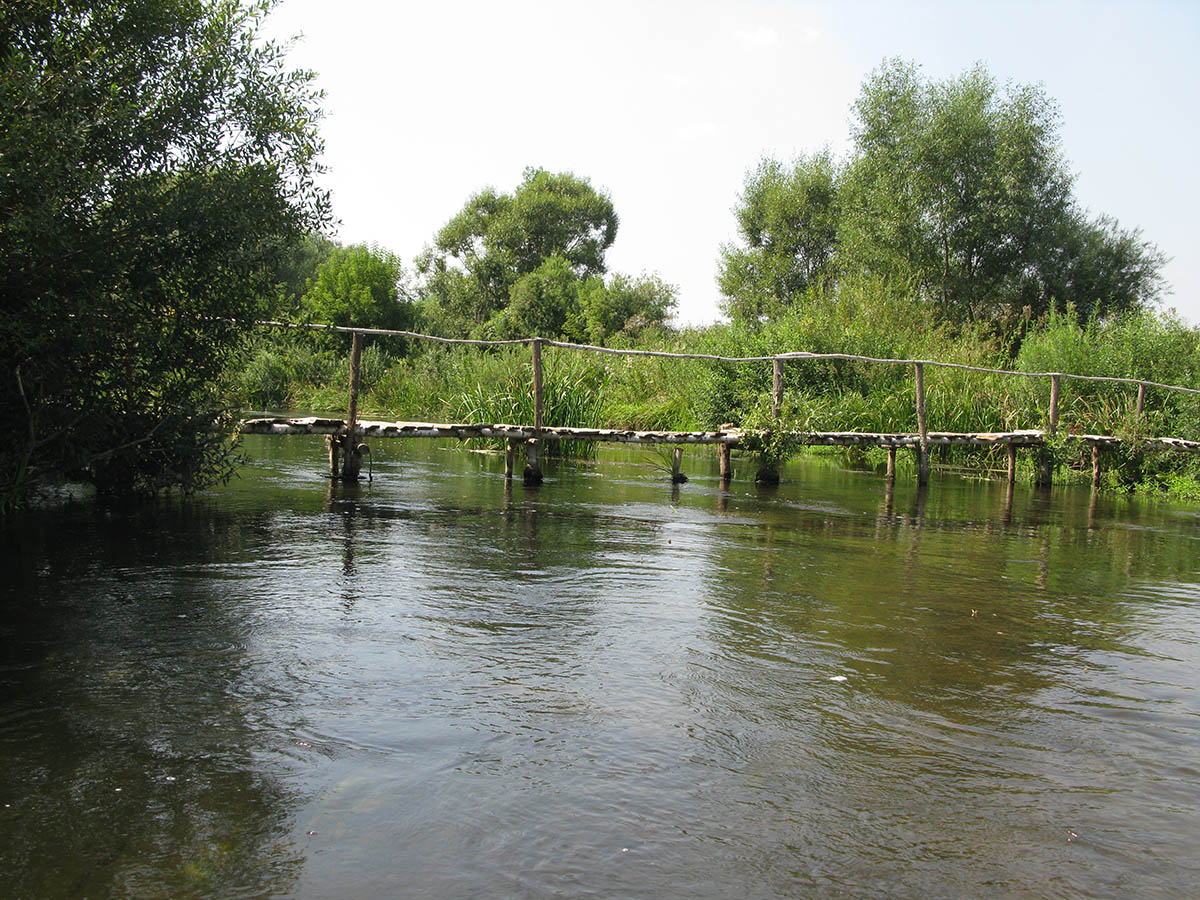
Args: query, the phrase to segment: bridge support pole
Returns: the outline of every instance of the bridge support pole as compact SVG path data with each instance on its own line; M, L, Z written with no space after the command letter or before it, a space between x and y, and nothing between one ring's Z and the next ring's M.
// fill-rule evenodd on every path
M1099 488L1101 477L1100 454L1100 446L1097 442L1092 444L1092 463L1093 467L1092 478L1092 485L1093 489Z
M732 477L731 454L731 446L727 443L718 443L719 476L723 487L730 483ZM731 423L725 423L721 425L721 431L726 432L730 430L735 426Z
M1059 373L1052 373L1051 378L1051 387L1048 422L1046 435L1047 441L1056 435L1061 381ZM1054 462L1053 454L1049 446L1043 446L1040 455L1040 468L1037 481L1038 487L1049 487L1052 483Z
M516 453L516 441L512 439L507 439L505 447L505 468L504 470L505 478L511 480L514 472L514 465Z
M367 446L358 442L357 411L361 372L361 358L363 346L363 335L359 332L354 332L352 336L349 382L349 400L346 432L342 437L342 466L341 479L345 481L355 481L359 480L363 453Z
M1007 484L1011 486L1015 483L1016 475L1016 445L1010 442L1006 446L1007 468Z
M687 475L682 473L681 467L683 452L683 448L676 446L673 450L672 475L671 480L673 484L678 484L685 483L688 479Z
M523 475L523 481L526 486L542 484L543 478L540 462L540 441L536 438L532 438L525 441L526 459L526 465Z
M917 480L919 486L927 485L929 478L929 452L924 383L923 366L922 362L916 362L915 367L915 380L916 402L919 436L919 444L917 448Z
M895 477L896 457L896 446L893 444L887 446L887 459L886 478L889 483L894 482Z
M329 477L336 480L340 475L340 462L341 440L340 436L327 435L326 438L329 460Z
M777 357L773 359L773 381L772 404L772 417L777 420L781 419L783 398L783 373L782 360Z

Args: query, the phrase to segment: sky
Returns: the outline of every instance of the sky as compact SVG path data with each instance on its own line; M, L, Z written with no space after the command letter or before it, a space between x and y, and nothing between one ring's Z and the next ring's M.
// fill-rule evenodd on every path
M825 148L842 157L849 149L850 109L865 78L890 56L916 62L932 80L952 77L981 61L999 81L1041 85L1061 110L1061 150L1075 176L1075 197L1091 214L1108 214L1154 243L1171 259L1164 271L1171 292L1163 303L1200 325L1200 265L1192 252L1200 216L1200 3L1194 0L1122 2L790 2L786 0L601 2L342 0L283 0L268 20L268 36L295 40L288 58L294 66L313 69L324 92L325 186L331 191L339 241L374 243L401 256L407 266L471 195L488 186L511 193L529 166L575 173L610 195L621 221L607 259L610 272L654 273L679 288L679 322L701 325L719 318L716 278L720 246L738 240L734 212L746 175L764 156L786 161Z

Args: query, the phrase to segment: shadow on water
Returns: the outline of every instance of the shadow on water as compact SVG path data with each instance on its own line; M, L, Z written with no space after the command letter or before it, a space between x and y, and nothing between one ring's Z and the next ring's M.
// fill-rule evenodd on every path
M280 743L270 724L271 701L255 684L254 661L245 654L246 633L253 628L233 581L211 586L195 575L218 560L243 557L270 532L264 517L231 516L209 509L167 504L149 509L99 506L24 517L18 526L0 531L0 545L8 576L0 597L3 619L0 662L0 818L6 836L0 850L6 897L74 897L213 896L287 894L303 859L290 840L289 816L293 801L279 776L264 772L254 758Z

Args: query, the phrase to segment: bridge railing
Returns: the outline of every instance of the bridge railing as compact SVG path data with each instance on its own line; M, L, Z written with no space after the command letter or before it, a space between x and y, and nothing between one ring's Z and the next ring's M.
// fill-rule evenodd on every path
M1139 421L1144 413L1147 388L1200 396L1200 389L1129 377L1090 375L1062 372L1029 372L926 359L874 357L843 353L819 353L795 351L766 355L734 357L713 354L615 348L534 337L504 340L449 338L404 330L341 326L317 323L293 323L261 319L256 325L287 329L344 333L352 335L348 416L348 430L352 435L356 425L362 338L366 336L393 336L448 345L487 347L529 345L531 349L535 431L544 428L542 348L551 347L618 356L710 361L721 363L771 363L773 372L772 413L776 419L781 418L783 399L783 362L797 360L832 360L913 367L914 398L918 430L918 482L927 484L929 468L929 438L925 392L925 367L936 367L977 373L1050 380L1046 436L1053 437L1057 432L1062 380L1127 384L1137 388L1135 415ZM1050 484L1052 461L1050 453L1044 449L1041 455L1038 484ZM1014 476L1013 454L1009 453L1009 478ZM894 466L894 458L889 457L889 471Z

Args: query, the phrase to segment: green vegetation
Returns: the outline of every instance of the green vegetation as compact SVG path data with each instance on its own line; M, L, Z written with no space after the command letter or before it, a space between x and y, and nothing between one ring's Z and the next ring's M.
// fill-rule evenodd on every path
M313 183L319 170L318 95L309 72L288 70L281 46L260 40L259 27L269 5L238 0L16 0L0 5L0 296L0 416L8 425L0 439L0 510L18 507L37 484L63 476L87 480L108 493L147 492L174 485L188 491L230 472L228 441L212 430L223 405L213 386L239 342L242 326L231 323L271 313L289 246L328 220L328 199Z
M617 334L632 335L664 324L675 308L675 289L653 276L634 279L619 274L605 283L605 253L617 237L618 219L610 197L574 175L527 168L522 182L510 196L489 188L471 197L461 212L438 232L434 244L417 259L417 270L424 277L422 313L427 328L442 336L512 339L534 335L600 342Z
M957 324L984 323L997 332L1011 332L1023 320L1074 305L1082 316L1106 317L1146 305L1160 294L1163 256L1136 231L1121 230L1109 217L1089 219L1071 197L1072 178L1058 146L1059 111L1038 87L1012 85L1001 88L982 65L944 83L925 80L915 66L893 59L868 78L853 109L853 152L840 164L825 153L800 157L790 167L769 158L748 176L737 216L743 245L723 248L721 279L725 312L735 319L758 320L810 302L846 277L870 276L909 286L913 294L936 308L941 320Z
M1200 388L1200 331L1169 315L1137 310L1110 319L1081 321L1073 309L1031 324L1017 353L985 330L954 329L939 322L930 305L876 283L861 283L852 290L844 286L837 302L816 302L788 310L761 326L740 322L643 336L636 348L725 356L761 356L797 350L847 353L878 358L916 358L1028 372L1058 372L1140 378ZM543 351L546 379L546 424L688 430L715 428L728 421L744 428L772 428L772 437L747 450L765 470L798 451L784 432L835 430L914 432L917 428L912 367L851 361L795 360L784 362L784 403L778 424L771 416L772 365L768 362L725 363L703 360L611 356L549 347ZM524 346L487 350L420 345L406 355L388 353L385 342L364 354L363 414L386 419L526 423L533 422L530 351ZM926 367L928 427L937 431L983 431L1046 427L1050 379ZM1200 438L1200 404L1194 396L1149 388L1141 418L1136 416L1136 386L1062 379L1059 432ZM1200 478L1200 459L1168 451L1142 449L1105 456L1104 477L1108 489L1192 495ZM302 352L276 392L297 409L338 413L345 408L347 375L344 358L328 357L324 380L310 381L305 373L320 372ZM933 462L982 472L1004 468L1002 449L939 449ZM1090 478L1090 459L1082 448L1059 441L1060 476ZM884 451L836 451L859 465L882 466ZM1022 454L1026 477L1032 477L1032 454ZM568 455L586 452L585 447L559 449Z
M379 247L338 245L319 233L329 218L327 198L316 188L319 108L311 73L287 71L280 48L257 37L269 4L237 0L21 1L0 7L0 286L7 300L0 317L0 408L12 425L0 445L0 506L14 509L40 480L80 477L116 494L201 486L229 472L229 445L212 427L228 408L341 412L348 381L345 334L297 329L249 330L232 322L268 318L490 339L561 338L577 342L735 357L802 351L936 360L997 368L1122 376L1195 386L1200 378L1200 332L1150 308L1160 291L1162 255L1135 232L1080 212L1059 147L1057 110L1038 88L999 85L981 66L946 82L929 82L912 65L890 61L868 79L854 108L853 150L845 161L820 152L787 164L765 159L750 173L736 216L742 242L723 248L719 281L731 323L678 331L669 326L677 291L656 275L608 274L605 258L619 222L610 196L578 175L528 168L512 194L488 188L472 196L415 261L411 283L399 258ZM606 356L548 347L545 356L547 424L671 429L772 428L751 450L767 470L795 451L785 432L799 430L915 431L912 367L844 361L788 361L781 418L770 409L771 364ZM395 419L525 423L533 420L528 347L468 349L381 336L363 352L361 415ZM926 371L928 419L933 431L1007 430L1044 425L1049 381L931 367ZM1064 380L1060 430L1200 438L1200 408L1191 396L1152 390L1139 417L1131 386ZM1196 494L1197 461L1166 453L1131 450L1106 475L1111 488ZM957 449L943 460L983 470L998 464L990 452ZM1067 469L1087 464L1062 441L1055 448ZM882 453L858 452L856 461L877 465ZM593 447L547 448L572 455Z

